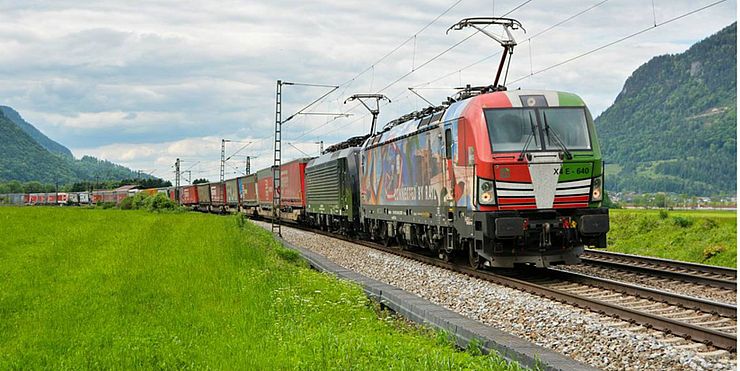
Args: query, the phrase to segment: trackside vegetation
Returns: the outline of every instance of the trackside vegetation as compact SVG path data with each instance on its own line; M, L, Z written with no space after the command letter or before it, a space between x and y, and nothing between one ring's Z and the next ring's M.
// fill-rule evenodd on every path
M732 267L737 267L737 213L733 211L691 211L657 210L610 209L610 231L608 235L608 250L639 255L644 255L699 263Z
M467 352L454 349L446 335L410 325L377 309L356 285L310 270L295 253L278 245L268 232L237 217L224 217L195 213L153 213L142 210L71 208L6 208L0 210L0 369L135 369L209 369L520 369L495 355L482 356L476 349Z

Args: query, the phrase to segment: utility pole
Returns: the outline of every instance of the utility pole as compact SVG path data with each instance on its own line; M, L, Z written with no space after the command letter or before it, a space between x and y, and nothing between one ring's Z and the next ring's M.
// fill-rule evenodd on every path
M225 173L225 160L226 162L225 153L225 143L227 142L231 142L231 140L226 139L222 139L221 142L221 154L220 175L220 181L222 182L224 181Z
M175 180L176 194L178 191L179 186L180 188L180 160L181 159L177 158L175 164ZM178 198L179 195L176 195L176 198Z
M273 209L272 232L281 236L280 219L281 188L280 175L282 144L281 136L282 132L282 125L299 115L347 116L350 114L343 113L303 112L339 88L338 86L332 85L311 84L301 83L285 82L281 80L277 80L276 93L275 130L274 150L273 173ZM327 92L284 120L282 118L282 87L285 85L331 88L331 90Z
M280 176L281 154L281 148L282 144L281 139L282 117L282 80L277 80L276 93L276 104L275 127L274 152L273 173L273 202L272 206L273 216L271 229L273 233L277 233L277 235L281 237L280 211Z

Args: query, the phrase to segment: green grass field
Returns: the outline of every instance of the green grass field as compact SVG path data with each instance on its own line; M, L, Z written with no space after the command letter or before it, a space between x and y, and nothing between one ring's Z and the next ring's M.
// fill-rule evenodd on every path
M612 209L610 213L611 230L608 235L608 250L613 251L693 262L731 267L737 267L737 214L733 211L666 211L662 213L658 210Z
M497 357L457 351L445 335L406 324L375 309L357 286L308 269L295 253L278 246L267 232L249 223L240 223L238 218L192 213L157 214L140 211L31 207L0 209L0 369L129 369L133 368L307 369L519 369Z

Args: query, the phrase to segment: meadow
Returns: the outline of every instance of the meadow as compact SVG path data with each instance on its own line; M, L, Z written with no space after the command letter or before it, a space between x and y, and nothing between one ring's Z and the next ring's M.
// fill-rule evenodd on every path
M35 207L19 208L5 207L0 210L0 369L191 369L519 369L494 355L480 355L475 347L465 352L455 348L447 335L411 325L377 309L358 286L309 269L294 252L277 245L269 233L237 217L224 217L194 213L154 213L138 210Z
M608 250L640 255L645 255L678 260L731 267L737 267L737 213L733 211L707 211L612 209L610 213L611 230L608 234Z

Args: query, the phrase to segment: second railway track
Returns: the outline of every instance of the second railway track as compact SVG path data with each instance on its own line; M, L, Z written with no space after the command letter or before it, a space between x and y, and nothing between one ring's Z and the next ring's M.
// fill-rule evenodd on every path
M602 267L646 274L669 279L735 291L737 290L737 269L706 265L649 257L588 249L581 257L583 264L593 266Z

